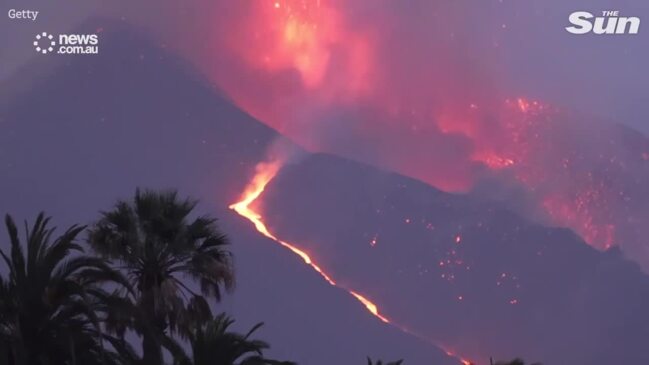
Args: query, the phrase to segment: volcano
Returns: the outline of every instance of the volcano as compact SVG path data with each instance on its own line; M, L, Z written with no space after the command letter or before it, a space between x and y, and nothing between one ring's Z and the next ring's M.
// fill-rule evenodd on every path
M603 251L617 245L630 258L649 270L649 252L645 244L648 211L646 182L649 177L649 140L614 122L639 125L642 119L627 113L612 114L599 108L596 103L616 103L615 109L643 96L643 87L632 93L627 85L646 84L634 71L646 57L639 37L625 37L602 44L572 43L576 39L564 30L570 7L560 2L552 5L554 26L535 6L511 6L503 2L457 3L418 0L400 5L371 1L327 1L283 0L274 2L211 2L202 17L186 18L185 22L198 22L211 36L207 46L184 29L165 29L182 54L228 94L244 110L312 152L330 153L383 168L424 182L448 193L466 193L485 186L485 180L495 185L481 194L503 197L517 213L540 224L570 228L591 245ZM599 54L614 55L637 51L638 55L622 58L633 72L624 79L613 77L598 90L583 93L579 86L589 85L597 71L586 72L579 64L597 57L601 73L607 74L612 60L599 59ZM540 61L556 51L556 44L548 39L547 28L564 33L552 33L569 55L562 71ZM542 93L544 80L534 80L534 75L552 79L552 93ZM522 19L535 19L544 25L536 28ZM589 103L571 103L578 95ZM581 74L582 81L565 78ZM607 115L612 120L602 120L598 115Z
M231 237L238 268L239 288L221 307L235 314L245 326L264 319L273 356L297 360L302 364L363 363L366 355L406 359L408 364L459 364L461 359L446 353L477 360L518 356L553 364L649 363L645 342L649 332L649 278L615 247L598 252L571 230L543 226L492 200L488 189L470 194L449 194L414 179L332 155L308 153L239 108L172 52L124 24L106 20L94 20L90 28L103 27L101 54L91 57L39 58L19 71L21 78L4 83L0 110L0 208L24 219L45 208L62 225L93 220L118 197L129 197L136 187L175 188L204 202L200 210L214 213ZM273 237L261 234L258 228L229 209L259 173L258 162L268 162L277 144L285 147L293 158L281 162L265 182L265 190L249 203ZM647 139L620 128L638 143L640 152ZM280 240L294 248L278 245Z
M429 342L378 321L355 299L323 282L291 254L257 233L250 225L227 208L250 178L258 161L266 158L269 147L281 141L297 153L300 149L235 106L182 60L135 28L113 20L95 19L76 33L92 32L99 26L103 29L100 54L92 57L58 56L36 58L17 73L21 76L2 84L0 111L0 214L10 213L18 219L32 219L37 212L44 210L55 217L55 223L61 227L74 223L89 223L98 216L98 211L110 207L116 199L131 196L137 186L155 188L178 188L180 192L201 200L200 211L216 215L231 239L237 267L238 289L216 309L234 314L242 331L263 320L266 324L259 333L272 344L271 356L299 361L303 364L364 363L366 355L388 359L406 358L412 364L458 365L459 360ZM0 237L5 237L4 226L0 230Z

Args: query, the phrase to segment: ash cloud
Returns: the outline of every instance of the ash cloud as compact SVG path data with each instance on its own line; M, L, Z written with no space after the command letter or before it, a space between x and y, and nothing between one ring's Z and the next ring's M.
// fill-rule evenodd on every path
M193 62L210 81L250 114L311 151L333 153L413 177L448 192L472 192L487 198L497 197L527 216L550 225L569 227L592 245L603 250L619 244L626 254L647 267L649 259L644 243L645 232L641 222L649 217L642 181L646 181L648 149L646 139L622 126L599 122L592 115L630 115L615 112L622 105L629 105L620 95L634 93L633 101L643 94L638 87L646 77L635 75L648 55L636 49L644 34L634 39L570 39L562 28L572 8L610 7L605 1L568 4L533 1L525 4L505 2L377 1L282 0L249 2L220 1L165 4L165 23L131 7L111 6L118 15L127 13L130 21L148 26L178 52ZM627 1L624 11L642 16L647 13L647 7ZM617 72L609 75L603 70L614 65ZM572 62L557 56L562 53L577 60ZM636 109L636 116L646 115L645 109ZM635 119L622 122L642 126ZM622 52L630 57L614 57Z
M644 264L649 262L642 243L642 230L636 224L647 216L647 208L636 182L646 176L647 164L642 158L647 144L639 137L631 148L619 127L608 126L587 115L512 94L521 88L507 71L511 41L511 26L519 25L526 8L492 3L392 2L288 1L261 3L217 2L205 18L215 19L205 42L187 42L187 35L175 35L178 47L242 108L311 151L334 153L408 175L450 192L468 192L490 180L512 206L524 206L526 214L548 224L569 227L601 250L618 244ZM511 197L522 197L519 203Z

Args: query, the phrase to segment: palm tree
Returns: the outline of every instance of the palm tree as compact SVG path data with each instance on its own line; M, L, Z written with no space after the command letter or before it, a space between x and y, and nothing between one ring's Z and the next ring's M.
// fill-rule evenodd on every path
M233 272L231 254L223 247L229 243L226 237L217 227L215 219L205 216L189 219L196 205L194 200L181 200L175 191L168 192L142 191L138 189L132 202L119 201L111 211L102 213L102 217L90 230L88 241L95 250L126 274L136 294L124 297L122 301L113 303L113 307L121 309L112 312L113 329L122 334L131 326L142 337L143 363L147 365L158 365L162 363L162 345L171 343L170 335L175 332L183 333L190 330L185 324L212 316L206 297L220 300L223 289L230 290L233 286ZM182 280L182 276L187 276L199 283L199 289L193 289Z
M264 324L260 322L244 335L232 332L228 329L235 321L223 313L210 320L197 325L186 335L192 350L192 357L190 358L181 351L174 351L176 365L296 365L292 363L268 359L263 356L263 351L270 347L265 341L251 339L251 335Z
M368 361L368 365L383 365L383 363L380 359L376 362L372 362L371 358L368 357L367 359ZM403 362L403 360L398 360L398 361L386 363L385 365L401 365Z
M108 337L101 333L99 324L103 317L99 298L111 296L98 286L105 281L120 281L119 276L110 269L103 260L85 255L82 248L76 243L76 237L85 227L73 226L51 242L55 229L48 228L49 220L41 212L30 230L25 222L26 253L21 243L16 225L9 215L4 218L9 237L10 253L0 250L0 257L9 271L6 277L0 276L0 344L4 357L0 362L12 365L81 364L110 364L116 361L116 355L103 350L102 341Z
M509 361L500 361L495 364L496 365L525 365L525 363L523 360L516 358L518 359L516 359ZM530 365L542 365L539 363L534 363Z

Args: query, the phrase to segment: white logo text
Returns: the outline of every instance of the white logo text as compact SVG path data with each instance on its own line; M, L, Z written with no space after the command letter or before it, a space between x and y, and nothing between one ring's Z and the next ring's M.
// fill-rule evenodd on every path
M640 18L636 17L621 17L619 11L603 11L601 16L594 16L592 13L584 11L578 11L573 13L569 17L569 22L573 25L565 28L570 33L578 35L592 33L600 35L611 34L638 34L640 26Z

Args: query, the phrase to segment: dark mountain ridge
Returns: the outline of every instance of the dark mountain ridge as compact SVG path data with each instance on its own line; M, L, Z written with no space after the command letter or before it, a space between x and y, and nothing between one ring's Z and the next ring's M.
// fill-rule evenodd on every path
M649 352L644 344L649 335L649 316L643 308L649 307L649 278L616 248L603 252L593 249L568 229L545 227L531 222L496 204L481 202L466 196L447 194L414 180L327 155L312 155L299 163L287 165L267 187L259 207L274 234L304 250L341 285L361 293L377 303L387 317L421 335L448 345L469 358L478 359L487 357L508 358L519 355L548 364L576 364L649 363Z

